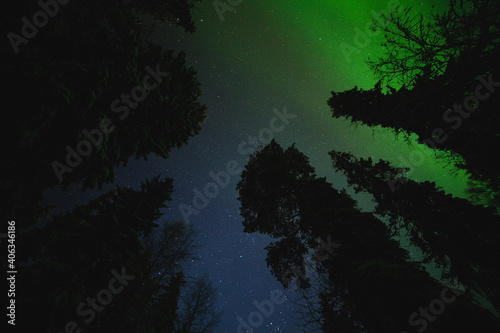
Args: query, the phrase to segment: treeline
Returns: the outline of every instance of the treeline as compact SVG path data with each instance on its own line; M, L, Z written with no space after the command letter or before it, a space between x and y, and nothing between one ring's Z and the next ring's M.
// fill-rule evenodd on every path
M183 275L182 264L195 258L194 232L181 222L171 222L161 212L173 192L173 179L156 177L145 181L139 190L117 187L85 205L79 205L65 213L53 214L54 207L45 207L40 204L44 190L55 187L63 189L76 184L83 190L90 188L101 189L103 185L114 181L114 170L132 158L146 158L152 154L167 158L171 149L182 146L201 131L207 108L199 102L201 88L194 69L186 65L186 54L167 50L149 41L148 37L157 23L167 22L177 25L187 33L196 31L192 15L198 0L84 1L13 1L2 10L3 41L1 70L6 84L3 89L5 118L2 124L2 151L4 155L1 169L2 217L16 222L16 268L18 272L16 284L16 326L32 331L53 332L212 332L221 317L215 309L215 290L206 276L195 279ZM156 22L149 26L146 21Z
M300 323L306 331L319 332L499 332L500 320L493 314L500 311L499 269L500 255L499 179L500 117L497 111L500 81L498 45L500 9L495 1L479 0L475 1L451 1L448 10L428 18L413 14L411 10L399 11L390 18L391 24L383 27L385 54L370 63L381 79L373 89L333 92L328 102L335 118L343 118L372 127L381 126L405 135L408 141L414 132L419 136L419 143L446 153L449 162L467 171L471 186L468 200L451 196L431 182L416 182L405 177L409 172L387 162L355 157L350 152L330 151L333 171L344 173L353 191L372 194L375 204L373 212L363 212L345 190L340 191L316 175L307 158L294 146L284 149L274 140L250 159L237 186L245 232L258 232L270 235L276 240L268 246L267 262L273 275L287 288L294 280L299 288L296 301L299 306ZM317 260L310 258L319 245L330 240L341 246ZM422 253L422 259L414 259L397 239L406 234L411 245ZM426 263L441 271L441 279L435 279L423 268ZM306 268L305 262L315 264Z

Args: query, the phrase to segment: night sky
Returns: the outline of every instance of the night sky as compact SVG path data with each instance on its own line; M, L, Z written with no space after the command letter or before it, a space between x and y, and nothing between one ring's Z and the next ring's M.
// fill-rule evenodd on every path
M373 19L370 13L387 10L393 1L374 0L324 1L276 1L243 1L235 7L235 12L225 12L222 22L211 1L205 1L195 13L197 32L188 35L169 24L158 26L151 38L165 48L186 52L189 64L197 70L203 93L200 102L208 106L208 118L203 124L202 132L179 150L174 150L167 160L152 156L147 160L130 161L126 168L116 169L116 183L105 186L102 191L87 191L83 193L75 186L62 193L52 190L45 193L46 203L66 202L64 209L86 202L116 185L138 188L141 182L156 175L174 178L175 192L164 217L169 220L183 220L179 205L193 206L195 190L202 191L208 183L214 182L210 174L225 170L229 161L237 161L242 168L246 162L252 136L267 140L270 132L283 148L295 143L297 148L309 157L319 176L324 176L337 188L345 187L345 177L334 173L328 154L331 150L350 151L356 156L387 160L396 165L411 166L408 162L401 163L400 159L407 160L412 148L387 131L352 125L348 120L334 120L326 103L332 91L344 91L357 86L369 90L377 81L364 61L380 52L379 39L375 38L348 59L340 47L349 43L354 48L357 29L363 30ZM229 182L198 214L192 214L187 222L195 225L201 245L198 259L187 270L187 274L198 276L207 272L218 290L218 304L224 315L216 333L237 332L238 316L246 321L251 312L258 311L253 302L269 300L273 290L284 290L266 267L264 247L272 240L260 234L244 234L235 187L240 178L237 174L230 177ZM435 158L427 158L419 167L413 166L412 179L434 181L452 195L463 196L466 182L462 174L455 175ZM265 317L262 325L254 328L254 332L301 332L295 325L292 302L288 300L276 306L271 316ZM426 14L434 1L401 1L400 6L411 6ZM291 116L286 124L280 120L273 122L279 132L271 132L271 119L285 110ZM370 210L370 198L356 195L363 209ZM293 296L293 291L286 290L285 294Z

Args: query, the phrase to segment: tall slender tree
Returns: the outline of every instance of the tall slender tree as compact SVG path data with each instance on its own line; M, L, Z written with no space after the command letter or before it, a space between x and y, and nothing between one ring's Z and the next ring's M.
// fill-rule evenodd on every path
M34 37L24 41L19 26L19 17L42 10L37 2L22 0L11 4L2 11L2 24L14 40L1 49L6 59L0 65L6 81L10 83L4 92L8 97L5 108L12 111L8 122L3 122L1 134L2 150L9 158L2 161L0 188L7 199L1 215L13 218L30 210L33 205L42 198L42 191L51 186L80 183L83 187L98 187L113 181L115 168L126 164L130 158L147 158L152 153L166 158L171 149L187 143L188 139L201 131L201 124L205 119L206 107L198 102L201 92L195 69L186 65L184 53L165 50L148 40L148 32L137 16L148 14L157 19L166 19L185 28L187 32L194 31L192 15L196 1L189 0L177 1L146 0L129 2L120 0L73 2L58 6L57 14Z
M387 176L398 172L385 161L373 162L371 158L356 158L350 153L333 151L329 153L335 170L342 172L347 176L348 184L357 192L366 192L372 194L375 200L375 213L386 218L393 235L399 234L402 229L407 231L412 244L422 250L425 262L433 262L444 271L448 279L457 279L477 293L482 295L494 303L499 310L500 293L498 277L500 273L497 263L500 259L500 218L495 213L495 209L476 206L464 199L450 196L430 182L417 183L398 174L395 180Z
M59 330L65 327L66 322L79 319L82 323L81 318L75 318L76 310L81 302L85 303L87 297L95 297L98 291L108 286L108 282L113 278L113 269L121 274L122 268L140 281L149 276L149 257L140 238L150 234L161 216L161 211L173 191L172 179L161 180L156 177L144 183L139 190L120 188L106 193L86 205L77 206L73 211L56 215L41 228L35 228L24 231L19 235L19 257L23 259L23 273L19 281L19 311L23 314L31 313L33 320L23 322L23 325L37 327L44 330ZM128 288L128 293L135 288L133 280ZM85 322L95 320L85 316ZM95 313L96 318L101 313Z

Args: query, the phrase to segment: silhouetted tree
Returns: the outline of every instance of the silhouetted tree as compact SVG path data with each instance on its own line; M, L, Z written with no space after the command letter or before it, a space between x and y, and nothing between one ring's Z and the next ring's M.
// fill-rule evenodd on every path
M175 325L178 319L179 304L184 302L185 296L181 296L181 292L186 285L186 278L182 270L185 264L198 258L194 253L198 248L195 238L196 234L192 226L188 226L181 221L168 222L153 232L143 240L145 247L150 259L148 265L149 278L142 282L141 288L136 294L140 296L137 306L127 303L127 309L135 310L130 314L136 319L139 332L151 332L155 331L170 332L177 332Z
M397 170L384 161L374 163L371 158L355 158L352 154L333 151L329 153L335 170L343 172L347 177L348 184L357 192L366 192L372 194L376 203L375 213L386 218L393 235L399 235L403 229L407 231L412 244L422 250L425 263L432 262L444 270L448 279L457 279L471 289L489 299L498 309L500 302L499 276L500 272L497 263L500 259L500 219L494 209L481 206L475 206L465 199L453 197L429 182L418 183L399 175L396 180L390 180L389 174L396 174Z
M354 200L344 191L340 193L323 179L316 176L306 157L293 146L283 150L274 140L249 161L237 186L245 231L250 232L258 231L281 239L268 246L267 262L274 276L287 287L293 278L302 276L299 270L306 255L321 245L318 239L326 240L327 235L341 246L318 264L323 265L332 287L321 305L329 306L328 298L353 311L346 315L360 319L358 326L369 332L401 331L408 328L408 317L423 304L427 304L441 293L444 287L434 280L415 263L408 262L409 256L390 235L385 224L371 214L359 211ZM472 304L470 295L464 295L449 306L436 322L428 325L428 332L450 332L460 328L475 329L479 325L484 325L483 330L492 330L496 325L488 312ZM342 325L350 324L350 330L356 330L355 321L341 320ZM325 318L325 320L336 320L345 315L340 312L338 317ZM308 288L308 283L298 282L299 287ZM327 327L334 327L336 322L323 324Z
M187 143L190 137L199 134L207 107L197 102L201 93L200 84L195 77L196 71L185 63L185 54L165 50L149 41L147 33L138 18L137 14L149 14L158 19L167 19L182 26L188 31L194 30L191 14L195 0L169 1L152 0L127 2L115 0L106 2L91 0L60 5L57 14L32 38L25 43L12 43L1 49L6 58L0 65L6 81L10 82L5 92L8 97L5 108L11 111L11 116L2 129L2 151L8 158L1 163L2 192L8 199L2 207L4 215L12 217L30 210L32 205L41 199L41 192L49 186L81 183L82 187L98 187L113 180L116 166L125 165L130 158L146 158L151 154L166 157L171 149ZM10 4L2 13L5 30L21 36L20 18L41 10L37 2L23 0ZM90 146L85 144L82 140L90 141ZM105 134L102 127L111 132ZM131 95L139 98L137 103ZM3 43L10 43L6 37Z
M345 92L333 92L328 102L335 118L344 117L356 123L392 129L396 133L405 134L407 140L413 132L419 136L418 142L431 148L441 150L456 167L465 169L475 179L491 188L496 192L500 192L500 160L497 153L500 146L500 138L498 131L500 120L498 113L499 98L492 88L498 81L497 73L500 68L500 33L499 8L495 0L475 0L471 1L451 1L447 11L434 13L430 18L425 18L420 14L413 14L409 9L391 17L391 23L381 28L385 36L384 48L386 52L381 58L372 62L372 67L381 79L371 90L361 90L356 87ZM396 89L390 86L394 78L400 87Z
M376 22L374 28L380 30L384 36L383 48L385 52L375 60L369 61L376 74L388 84L393 81L411 87L421 80L430 80L435 79L450 69L456 70L456 65L464 60L474 54L482 57L489 57L493 48L497 47L500 40L499 17L499 9L495 0L449 0L448 9L441 11L434 6L430 17L426 17L423 13L416 13L411 7L391 13L389 20L390 24L382 25ZM473 60L479 63L479 58Z
M215 306L216 296L216 289L213 287L212 282L206 274L198 278L196 278L192 281L187 283L186 289L184 290L181 304L176 323L177 328L176 332L181 333L213 333L221 318L223 312L217 311Z
M157 177L144 183L139 191L126 188L118 188L105 194L86 205L76 207L72 212L56 215L41 228L37 228L22 232L19 236L19 256L24 262L23 267L24 275L20 277L19 301L21 313L33 313L33 320L23 324L34 325L41 329L51 329L55 330L64 328L65 323L75 316L75 311L80 302L85 302L85 298L94 296L96 292L108 285L108 281L113 277L110 270L115 269L120 272L123 267L139 280L147 273L147 257L139 237L148 235L156 224L153 222L161 216L160 209L167 206L163 203L169 199L173 189L171 178L161 181Z

